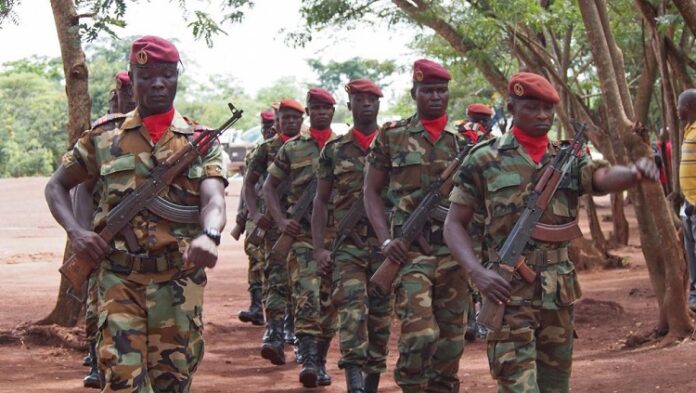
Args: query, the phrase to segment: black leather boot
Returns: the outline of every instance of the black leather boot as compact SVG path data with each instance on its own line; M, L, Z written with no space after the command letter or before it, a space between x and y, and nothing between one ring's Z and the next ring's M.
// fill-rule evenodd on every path
M242 322L251 323L257 326L262 326L264 323L264 318L262 306L262 288L253 288L250 290L251 300L251 304L248 310L241 310L238 316Z
M95 349L96 343L94 342L90 342L89 347L89 356L91 360L90 370L83 380L83 386L87 388L92 388L101 389L100 377L97 365L96 348Z
M344 371L345 371L345 375L348 393L365 393L365 390L362 372L360 368L356 366L347 366Z
M284 327L283 325L284 337L285 343L289 345L295 345L294 320L294 315L292 307L289 303L286 309L284 319Z
M379 373L368 373L370 374L366 374L364 382L365 393L377 393L378 391L379 382L381 374Z
M330 385L332 381L330 376L326 370L326 366L327 354L330 346L331 338L327 339L319 339L318 342L319 363L318 376L318 384L321 386L326 386Z
M264 337L260 355L265 359L269 359L273 365L281 365L285 364L284 345L282 331L282 321L272 321L268 323L268 329Z
M319 366L318 359L319 357L316 338L309 335L302 335L298 337L300 350L302 357L302 367L299 375L299 379L303 386L308 388L313 387L317 387Z

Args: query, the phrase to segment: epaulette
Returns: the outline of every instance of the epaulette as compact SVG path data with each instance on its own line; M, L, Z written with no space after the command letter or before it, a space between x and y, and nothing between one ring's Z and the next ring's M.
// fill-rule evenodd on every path
M400 127L407 126L410 120L410 118L406 118L408 119L403 119L394 121L390 121L383 124L381 130L384 131Z
M103 116L93 122L91 127L92 129L103 126L105 124L119 120L125 119L127 116L126 114L118 113L112 113Z

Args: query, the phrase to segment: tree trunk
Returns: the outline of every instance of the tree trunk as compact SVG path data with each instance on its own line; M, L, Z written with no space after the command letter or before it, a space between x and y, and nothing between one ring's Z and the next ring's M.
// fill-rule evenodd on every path
M591 195L587 195L583 198L585 199L586 211L588 218L589 226L591 234L592 239L595 246L601 253L606 254L608 251L607 242L605 237L602 231L599 220L597 215L596 206L593 199Z
M693 0L672 0L678 9L683 18L684 18L685 24L691 31L696 37L696 5Z
M69 116L68 127L69 142L71 146L75 143L81 132L90 128L91 101L88 90L88 71L85 61L85 55L82 49L78 28L79 21L74 2L70 0L50 0L60 45L64 69ZM62 275L58 297L53 310L47 317L40 321L41 324L57 324L63 326L75 326L81 314L83 302L79 301L66 293L69 285ZM67 243L62 261L65 262L70 255Z
M614 193L610 195L613 229L612 243L616 245L627 245L629 237L629 228L627 220L624 213L624 193Z

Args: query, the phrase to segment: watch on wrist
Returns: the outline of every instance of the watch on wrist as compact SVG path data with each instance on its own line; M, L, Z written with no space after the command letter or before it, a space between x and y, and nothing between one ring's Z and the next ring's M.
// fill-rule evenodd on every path
M380 246L380 251L383 252L386 247L390 244L393 239L389 238L385 240L384 240Z
M221 238L221 234L219 230L212 228L204 228L203 233L208 237L215 242L215 244L219 246Z

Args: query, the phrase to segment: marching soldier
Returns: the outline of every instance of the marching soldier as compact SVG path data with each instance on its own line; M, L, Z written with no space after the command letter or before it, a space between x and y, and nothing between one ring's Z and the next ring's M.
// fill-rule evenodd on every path
M442 223L432 219L423 232L421 245L429 241L430 251L414 246L409 247L399 239L402 226L424 196L427 189L459 152L463 143L457 132L446 126L450 73L440 65L425 58L414 62L411 95L416 103L417 115L402 121L388 123L382 128L374 141L369 156L364 188L365 209L377 236L383 255L402 265L395 287L395 311L401 322L401 332L398 345L399 355L394 375L397 383L404 392L458 392L459 381L457 375L459 362L464 346L464 322L469 302L470 292L464 275L444 243ZM380 193L386 187L394 208L391 226L387 222ZM443 198L440 206L447 206L447 199Z
M458 130L461 136L469 143L475 144L481 141L486 140L491 138L491 119L493 112L489 106L475 102L467 107L468 122L463 122L458 126Z

